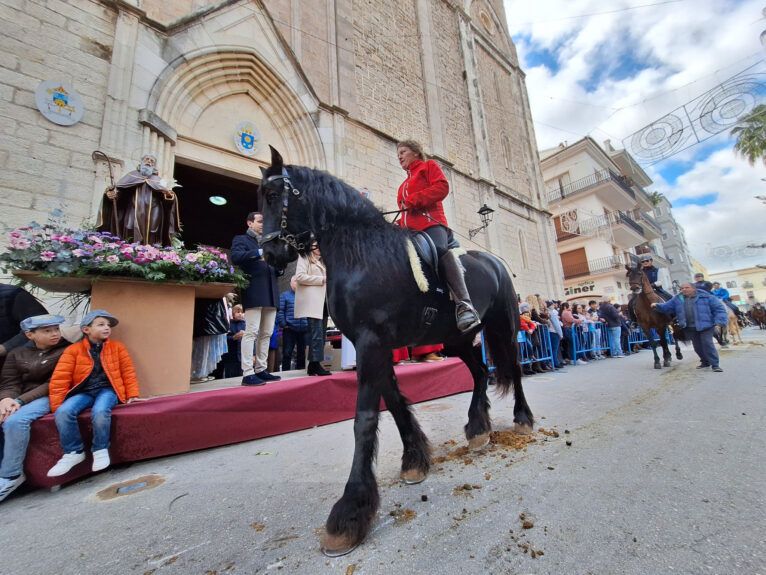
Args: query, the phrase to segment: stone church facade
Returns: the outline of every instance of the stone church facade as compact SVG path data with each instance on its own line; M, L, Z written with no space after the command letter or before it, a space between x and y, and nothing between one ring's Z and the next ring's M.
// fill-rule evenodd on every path
M269 157L268 143L280 150L286 161L325 170L366 191L381 210L395 209L396 190L404 176L396 160L396 141L415 138L443 168L452 189L445 206L448 218L464 247L489 250L503 258L514 273L518 293L562 297L563 279L545 196L523 74L506 26L502 0L68 0L0 0L3 32L0 36L0 198L5 228L43 220L56 208L62 209L72 225L94 221L109 173L106 161L92 158L91 151L102 150L110 157L116 177L134 168L143 152L156 154L161 175L180 179L179 201L210 215L206 225L230 227L232 236L244 227L244 212L237 221L219 222L197 188L177 174L206 174L235 180L253 190ZM84 111L80 121L67 127L47 120L38 109L34 94L43 81L67 83L80 97ZM243 122L256 128L256 152L249 156L235 145ZM481 225L477 210L485 203L495 210L491 224L469 240L469 231Z

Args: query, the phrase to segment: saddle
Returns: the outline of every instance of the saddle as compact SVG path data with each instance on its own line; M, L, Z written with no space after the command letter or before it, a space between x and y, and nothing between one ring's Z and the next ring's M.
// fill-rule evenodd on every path
M436 247L433 241L429 235L422 231L412 230L410 238L418 256L421 261L421 265L425 266L424 273L432 272L439 279L438 263L439 259Z

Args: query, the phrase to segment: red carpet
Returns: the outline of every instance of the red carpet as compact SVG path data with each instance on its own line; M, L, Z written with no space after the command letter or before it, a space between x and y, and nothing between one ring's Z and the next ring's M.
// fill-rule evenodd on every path
M112 412L112 443L110 450L112 464L147 459L272 436L353 418L355 413L356 393L356 372L341 372L325 377L309 377L275 382L252 388L241 387L158 398L129 405L117 405ZM403 365L395 368L401 392L414 403L471 390L473 386L469 371L461 361L455 358L435 363ZM63 477L49 478L46 474L62 454L52 413L34 422L25 467L28 485L50 488L89 475L92 462L90 457ZM90 415L89 409L80 418L80 425L87 450L91 444Z

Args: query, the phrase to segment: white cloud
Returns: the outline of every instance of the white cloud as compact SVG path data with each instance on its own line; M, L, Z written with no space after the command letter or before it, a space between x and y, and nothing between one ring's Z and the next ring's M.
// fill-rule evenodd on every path
M701 95L766 55L760 43L760 34L766 27L762 14L763 0L690 0L665 4L644 0L603 2L592 0L544 0L534 3L523 0L504 0L510 32L516 43L521 66L525 73L538 144L543 149L591 135L598 143L608 138L617 147L629 135ZM729 141L727 131L672 158L690 167L670 185L657 172L663 165L645 168L657 184L651 188L664 192L671 201L718 193L718 200L707 206L688 205L674 209L675 216L684 227L692 255L708 267L711 272L766 263L766 249L760 253L744 246L766 241L763 222L766 207L752 196L766 193L766 168L750 166L729 149L716 151L700 162L694 160L702 151ZM557 70L529 64L534 52L549 49L557 62ZM646 67L619 68L628 57ZM643 4L651 6L629 10L624 9Z

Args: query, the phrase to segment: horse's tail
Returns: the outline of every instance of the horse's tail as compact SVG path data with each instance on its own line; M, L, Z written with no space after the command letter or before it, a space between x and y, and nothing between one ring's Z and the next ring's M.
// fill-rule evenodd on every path
M519 312L516 293L506 269L498 262L492 258L488 258L492 263L498 278L499 289L497 298L494 305L490 307L483 319L485 340L495 369L495 382L502 396L507 395L515 386L521 390L521 376L520 357L517 336L520 326Z
M674 319L671 325L672 334L675 340L685 342L683 343L688 343L689 340L684 329L680 325L677 320Z

